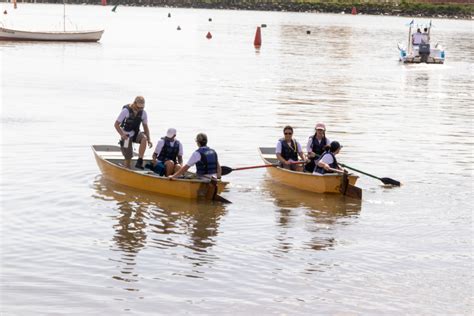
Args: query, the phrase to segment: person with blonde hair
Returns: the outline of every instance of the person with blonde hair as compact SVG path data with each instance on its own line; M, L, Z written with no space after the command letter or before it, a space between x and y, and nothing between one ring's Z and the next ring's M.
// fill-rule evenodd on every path
M150 136L150 132L148 126L148 120L146 111L144 110L145 100L143 96L137 96L132 104L128 104L123 106L121 111L114 124L115 129L121 138L119 142L122 153L125 159L125 167L131 169L131 160L133 157L133 143L139 143L139 157L134 168L143 169L143 159L147 143L150 149L153 145ZM140 132L140 125L143 125L144 132Z

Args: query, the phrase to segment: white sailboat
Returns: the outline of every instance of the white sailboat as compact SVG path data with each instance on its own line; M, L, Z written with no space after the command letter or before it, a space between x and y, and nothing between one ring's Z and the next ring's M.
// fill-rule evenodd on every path
M0 40L7 41L56 41L79 42L96 42L100 40L104 30L94 30L72 31L66 31L66 23L65 18L66 4L64 1L63 18L63 31L31 31L8 28L0 25Z

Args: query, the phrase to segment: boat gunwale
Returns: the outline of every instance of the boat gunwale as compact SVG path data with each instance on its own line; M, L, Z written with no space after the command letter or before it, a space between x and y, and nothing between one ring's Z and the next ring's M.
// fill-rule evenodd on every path
M170 178L166 177L161 177L161 176L149 173L143 173L136 170L129 169L125 167L116 164L109 161L101 155L96 150L94 146L106 146L110 147L112 146L104 145L91 145L92 149L95 155L101 160L110 165L123 171L129 172L137 175L149 177L157 180L166 181L171 181L186 182L195 183L206 184L210 183L210 178L209 180L199 179L192 179L178 178L171 180ZM220 180L217 181L225 185L229 184L229 182ZM152 172L151 169L150 172Z
M105 30L94 30L74 31L32 31L13 29L2 27L0 25L0 31L1 31L5 30L7 34L9 32L7 31L15 32L32 34L37 35L84 35L96 33L99 33L103 34Z
M283 168L279 166L275 166L276 169L285 172L296 175L302 176L329 177L340 177L341 175L336 173L332 173L321 175L316 175L312 173L306 172L300 172ZM268 148L266 147L258 147L259 152L261 159L265 162L269 164L273 164L271 161L267 160L268 159L263 156L266 155L262 153L261 148ZM359 178L359 176L354 174L350 174L349 176L352 177Z

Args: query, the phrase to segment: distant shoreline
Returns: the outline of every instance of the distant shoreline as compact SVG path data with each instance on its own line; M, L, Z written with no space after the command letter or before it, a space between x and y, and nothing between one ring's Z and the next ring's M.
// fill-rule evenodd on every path
M474 4L469 4L467 0L465 4L459 3L440 4L422 3L414 3L405 1L395 2L381 2L371 1L367 2L351 1L342 0L333 2L312 0L300 0L296 1L282 0L246 0L241 1L233 0L108 0L107 3L110 7L117 4L124 6L163 7L186 8L222 9L235 10L250 10L273 11L302 12L327 13L340 13L351 14L353 6L358 14L400 16L435 18L470 19L474 19ZM66 0L67 3L74 4L100 4L99 0ZM46 0L36 0L36 3L62 3L62 1Z

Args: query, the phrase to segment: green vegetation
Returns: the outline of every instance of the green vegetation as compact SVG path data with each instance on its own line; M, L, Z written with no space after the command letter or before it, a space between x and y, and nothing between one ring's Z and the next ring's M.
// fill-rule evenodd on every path
M428 17L441 17L464 18L471 19L474 15L474 4L469 0L464 4L459 3L439 4L402 0L398 1L384 0L328 0L324 1L320 0L109 0L108 3L113 5L117 4L135 6L168 6L173 7L233 9L252 10L281 11L311 12L346 13L351 13L352 7L356 8L358 13L364 14L383 15L419 16ZM67 0L68 3L81 3L97 4L99 0ZM42 2L62 2L62 0L36 0L37 3Z

